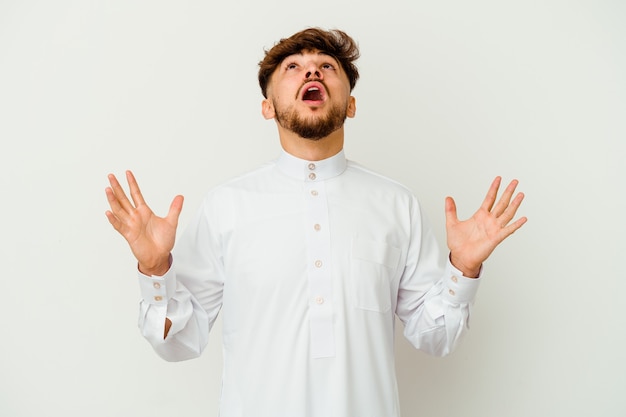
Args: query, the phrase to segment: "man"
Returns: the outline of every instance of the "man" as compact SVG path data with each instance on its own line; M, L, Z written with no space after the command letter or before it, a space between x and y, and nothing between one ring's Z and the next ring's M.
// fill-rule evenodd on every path
M446 222L449 256L444 265L440 261L440 253L429 225L424 221L417 201L406 188L345 159L343 150L345 118L355 116L356 104L351 92L359 75L354 63L358 56L358 47L344 32L307 29L277 43L260 62L259 80L263 94L262 115L275 120L283 152L276 161L215 188L205 198L200 209L172 252L182 196L175 197L166 218L156 217L145 202L132 173L127 172L132 203L112 174L106 193L111 209L106 213L111 224L127 240L138 262L141 296L140 329L161 357L173 361L198 357L205 346L210 329L221 309L223 325L224 368L221 417L392 417L400 415L394 365L394 314L403 321L405 337L417 348L439 356L452 352L467 324L469 308L478 286L481 266L498 244L524 224L525 218L512 221L524 195L513 196L518 182L512 181L496 204L500 178L495 178L481 207L468 221L458 221L454 200L446 198Z

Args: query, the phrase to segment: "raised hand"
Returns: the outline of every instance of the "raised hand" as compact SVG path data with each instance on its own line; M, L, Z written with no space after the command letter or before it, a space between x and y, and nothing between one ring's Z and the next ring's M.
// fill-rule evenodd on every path
M502 241L519 229L527 221L527 217L522 217L511 223L524 197L523 193L519 193L512 199L513 195L518 184L517 180L511 181L496 204L496 200L502 177L496 177L492 183L488 192L480 208L468 220L460 221L457 216L456 204L451 197L447 197L445 203L447 243L450 250L450 259L453 265L460 270L468 277L477 277L482 264Z
M127 171L126 176L129 186L132 203L128 198L115 176L110 173L108 177L110 185L105 191L111 209L105 213L113 228L125 238L138 262L140 271L147 275L163 275L169 268L169 256L174 245L178 220L183 204L183 197L179 195L173 199L166 217L157 217L145 202L136 180L131 171Z

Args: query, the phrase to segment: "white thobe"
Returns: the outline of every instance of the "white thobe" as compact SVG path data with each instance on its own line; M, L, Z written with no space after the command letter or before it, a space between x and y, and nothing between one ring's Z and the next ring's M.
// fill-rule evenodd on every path
M450 353L467 327L470 308L480 281L465 277L444 258L414 196L405 187L345 159L343 151L328 159L314 162L297 159L285 152L274 162L210 190L199 211L176 244L171 269L162 277L139 275L142 295L139 326L160 357L173 361L198 357L207 343L210 330L221 309L224 362L220 417L396 417L400 414L394 362L394 318L396 314L404 324L404 335L414 346L437 356ZM173 322L166 339L162 335L166 316Z

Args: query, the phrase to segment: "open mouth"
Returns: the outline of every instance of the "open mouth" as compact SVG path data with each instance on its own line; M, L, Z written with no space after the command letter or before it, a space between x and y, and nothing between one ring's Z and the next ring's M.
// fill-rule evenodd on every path
M308 102L322 102L325 98L325 93L323 87L317 83L312 83L304 88L302 95L302 100Z

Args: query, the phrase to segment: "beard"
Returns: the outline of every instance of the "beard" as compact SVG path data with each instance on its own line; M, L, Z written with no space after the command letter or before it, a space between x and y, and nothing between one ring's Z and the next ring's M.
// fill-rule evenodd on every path
M279 110L274 101L275 115L275 119L282 127L295 133L302 138L316 141L328 136L335 131L342 127L347 117L347 105L335 105L329 109L328 113L322 117L314 117L304 118L299 116L293 106Z

